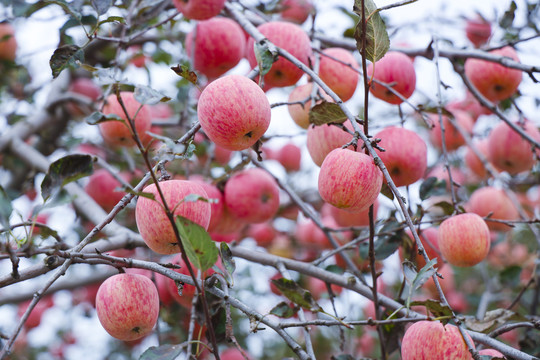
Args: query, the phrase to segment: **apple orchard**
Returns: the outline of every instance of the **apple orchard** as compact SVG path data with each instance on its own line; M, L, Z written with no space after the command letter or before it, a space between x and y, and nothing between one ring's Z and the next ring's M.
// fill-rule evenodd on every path
M539 44L540 4L530 1L471 2L375 1L247 0L55 0L37 1L0 1L0 359L366 359L538 359L540 355L540 193ZM40 49L53 39L54 48Z

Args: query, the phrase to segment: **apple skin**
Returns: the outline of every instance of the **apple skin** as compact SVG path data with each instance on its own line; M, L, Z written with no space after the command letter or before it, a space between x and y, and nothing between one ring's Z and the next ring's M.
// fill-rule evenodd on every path
M138 274L122 273L113 276L105 280L101 285L98 291L96 299L96 311L100 322L104 328L111 336L124 341L132 341L143 337L150 333L157 321L159 313L159 296L155 285L150 279L143 275Z
M124 120L126 123L119 121L107 121L98 124L101 133L105 143L111 146L133 146L135 143L130 130L127 124L127 118L115 94L112 94L107 97L105 106L103 108L104 115L115 114ZM151 117L149 107L145 105L141 107L141 104L135 100L133 92L121 92L120 96L130 117L134 123L139 138L142 138L151 127ZM133 119L134 114L138 115Z
M264 222L266 223L252 224L248 227L246 232L248 236L253 238L259 246L264 247L268 247L273 241L277 234L276 230L274 228L270 222Z
M14 29L12 25L8 23L0 23L0 60L6 60L11 62L15 61L16 55L17 46L17 42L15 37L15 33Z
M481 105L474 95L473 95L467 90L465 98L459 101L454 101L447 104L446 107L452 114L454 110L459 110L467 112L473 119L474 122L476 122L480 115L488 115L492 114L491 110Z
M319 74L320 78L344 101L350 100L355 92L358 84L359 73L343 63L350 64L354 69L359 69L359 66L351 52L341 48L328 48L322 51L323 55L320 56ZM334 60L334 58L341 61L341 62Z
M244 150L255 144L266 131L270 123L271 115L271 109L267 97L257 84L248 78L240 75L227 75L212 82L202 91L198 105L198 118L202 128L209 139L218 145L229 150Z
M186 18L196 20L206 20L211 18L217 15L221 12L224 7L226 0L173 0L173 4Z
M334 125L323 125L319 126L313 126L308 129L306 144L308 151L314 163L320 167L328 154L333 150L341 147L349 142L353 139L353 135ZM354 132L352 125L348 119L344 124L345 127L351 131ZM354 149L351 144L347 149Z
M427 168L427 146L423 139L414 132L405 128L397 127L387 127L374 136L382 140L378 144L386 151L382 152L377 150L378 154L388 170L396 186L403 186L410 185L422 178Z
M440 180L446 180L446 187L449 192L451 185L448 173L446 167L440 164L438 164L428 171L425 177L426 179L430 177L435 177ZM466 183L467 177L459 168L450 166L450 171L452 176L452 180L456 183L461 185Z
M280 3L283 10L281 13L281 18L284 20L293 22L297 24L301 24L305 22L311 13L314 13L315 8L310 0L284 0Z
M441 269L444 265L444 261L440 253L440 250L438 244L438 229L435 227L429 227L421 230L418 234L426 252L430 260L436 257L437 261L435 267ZM413 255L419 270L426 265L423 255L418 254L418 248L415 242L411 232L408 228L406 233L410 240L409 246L412 246ZM404 259L403 250L400 247L399 254L402 262Z
M37 327L40 325L43 313L48 309L54 306L54 302L52 296L44 296L36 305L31 311L27 320L24 325L25 330L29 330ZM19 317L22 317L25 312L30 304L32 300L28 300L19 304L17 313Z
M202 73L210 79L214 79L220 76L237 65L244 56L246 43L244 34L242 28L233 20L226 18L215 18L198 22L194 29L187 36L185 42L186 53L193 61L194 69Z
M465 213L449 217L440 224L438 236L438 244L442 255L450 264L460 267L468 267L473 266L484 260L489 252L491 241L489 229L485 221L479 215L472 213Z
M478 352L479 355L487 355L497 358L507 359L506 358L503 354L498 351L494 349L483 349Z
M247 226L247 222L233 214L228 207L224 199L223 212L218 222L213 230L213 234L223 235L227 235L232 234L236 236L239 233Z
M476 48L480 47L486 43L489 39L491 35L491 24L484 19L478 16L477 18L473 19L468 19L465 28L466 36L469 40Z
M223 360L245 360L244 356L242 354L238 349L234 348L228 348L220 354L220 358ZM251 360L251 356L246 351L246 354L248 358L248 360Z
M271 42L278 47L282 48L306 65L309 65L309 60L312 55L311 43L309 38L305 31L298 25L281 21L271 21L258 26L257 29ZM264 77L265 84L269 87L281 87L290 86L296 84L303 74L303 71L284 58L280 57L272 66L270 70ZM249 38L247 46L247 58L252 68L258 64L257 63L254 50L254 38Z
M154 194L155 200L149 199L141 196L137 201L135 213L137 227L143 239L150 249L160 254L174 254L180 251L174 232L173 228L162 207L162 202L155 184L150 184L142 192ZM159 183L162 192L170 210L173 211L175 216L182 216L200 225L206 230L209 226L211 215L211 206L209 202L200 201L179 203L188 195L195 194L207 199L208 195L202 186L192 181L180 180L168 180Z
M502 122L491 131L488 137L488 160L500 171L505 171L512 175L531 170L535 163L535 159L534 154L531 149L531 144L515 131L509 127L506 123ZM522 127L528 135L537 141L540 141L540 131L529 121L525 121ZM537 154L540 155L540 151L537 150Z
M85 190L105 211L110 212L118 202L122 199L125 194L125 192L117 190L123 186L111 173L105 169L98 169L89 177L88 182L85 187Z
M480 159L473 151L470 147L467 147L467 150L464 156L464 160L466 165L472 173L480 179L485 179L489 177L489 173ZM473 144L480 153L483 154L485 159L488 159L488 143L487 139L483 139Z
M306 129L310 126L309 118L309 114L311 107L311 99L306 101L304 105L298 104L292 104L288 105L288 110L291 117L296 124L302 128ZM291 91L287 102L291 103L299 101L303 101L310 97L312 90L313 84L311 83L301 85L297 86ZM318 91L322 96L324 100L333 102L332 98L323 90L319 88ZM316 102L318 104L322 102L322 99Z
M306 248L318 251L325 249L333 249L332 244L324 232L310 219L305 219L307 220L297 222L294 235L297 240L297 242ZM351 240L352 236L352 232L345 232L333 233L334 238L341 244L345 243ZM339 227L334 218L329 215L323 215L321 222L326 227L335 229Z
M352 212L340 209L336 207L329 204L324 204L323 209L326 207L328 209L329 215L333 217L337 225L341 227L354 227L369 226L369 208L363 211L359 212ZM379 204L377 200L373 203L374 207L374 222L377 218Z
M301 149L296 145L292 143L287 143L277 150L273 156L273 158L279 162L283 166L286 171L291 172L295 172L300 170L301 164Z
M466 143L463 137L456 127L451 124L447 116L442 116L445 133L444 137L447 151L452 151L457 149ZM452 112L457 125L470 134L472 133L474 125L474 120L467 112L456 110ZM442 149L442 136L439 124L439 119L438 115L430 115L429 117L433 125L430 134L430 140L437 148Z
M216 229L218 224L221 220L223 214L224 208L224 200L222 192L214 185L208 183L201 179L193 179L191 180L201 185L207 194L208 199L212 199L217 201L211 203L211 215L210 220L207 231L212 233Z
M78 94L83 95L95 102L102 96L102 92L100 87L93 82L91 78L80 77L73 80L73 81L68 88L68 91ZM69 103L65 106L72 116L81 116L89 113L83 109L86 107L82 107L74 103Z
M501 189L499 189L489 186L479 188L472 193L465 207L468 212L475 213L482 217L485 217L491 214L491 218L501 220L515 220L519 219L519 215L518 211L507 194ZM486 221L488 228L493 231L510 231L512 227L502 223Z
M393 85L393 89L400 93L404 98L408 99L414 92L416 84L416 75L413 62L408 56L402 53L393 51L388 51L384 57L375 63L375 74L373 77L373 72L374 64L369 64L367 70L368 76L386 84ZM382 85L371 82L370 91L374 96L391 104L402 104L402 100Z
M444 325L439 322L433 321L420 321L412 324L406 331L401 344L401 350L402 360L446 360L450 359L455 360L470 360L472 357L458 327L450 324ZM468 334L467 334L471 343L474 343Z
M318 188L322 199L334 206L352 212L359 212L364 210L374 203L381 189L383 178L382 173L374 163L372 158L365 154L347 149L343 149L339 148L331 151L324 160L320 170L318 182Z
M239 172L233 175L227 182L224 189L224 200L229 211L235 216L247 223L259 223L267 221L274 217L279 209L279 188L274 178L264 170L257 168L250 168Z
M522 80L522 73L520 70L508 68L497 63L474 58L468 58L465 62L464 68L466 75L474 86L484 97L493 102L497 102L508 98L515 94ZM513 48L506 46L506 47L488 52L492 55L496 55L506 57L518 62L520 61L516 52Z

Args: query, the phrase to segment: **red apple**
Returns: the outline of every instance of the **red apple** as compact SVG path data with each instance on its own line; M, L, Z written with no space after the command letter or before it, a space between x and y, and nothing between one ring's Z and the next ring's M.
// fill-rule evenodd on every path
M297 222L294 235L298 242L300 244L304 247L310 248L316 250L331 249L332 245L325 233L310 219L305 219L307 220ZM352 233L350 232L334 232L333 236L338 242L342 244L350 241ZM328 228L335 229L339 227L333 217L329 216L323 216L321 220L323 225Z
M312 83L309 83L297 86L291 91L288 100L290 104L288 107L289 114L296 124L302 128L306 129L310 126L309 117L309 113L311 109L311 99L308 98L311 96L313 85ZM319 93L326 101L333 101L332 98L321 89L319 87L317 97L319 97ZM303 105L301 104L292 104L298 102L302 102L305 101ZM322 99L317 101L318 105L322 100Z
M354 212L358 212L364 210L374 203L381 189L383 178L382 173L374 163L372 158L365 154L347 149L339 149L332 150L324 160L319 174L318 187L321 197L327 202L339 208Z
M83 77L79 77L74 80L73 81L68 88L68 91L77 94L85 96L90 100L96 102L102 95L102 91L100 87L94 83L92 79ZM84 108L74 103L69 103L66 105L68 110L72 116L80 116L88 114L87 108L85 106Z
M522 80L522 74L520 70L509 68L497 63L474 58L468 58L465 63L465 74L477 90L485 97L491 101L497 102L508 98L515 94ZM513 48L507 46L503 48L491 51L490 54L500 56L507 57L515 61L520 62L516 52Z
M367 71L367 75L381 82L386 83L405 98L409 98L414 93L416 82L416 76L414 66L412 60L406 55L400 52L388 51L385 56L374 64L369 64ZM402 100L385 87L372 81L370 91L374 96L391 104L402 104ZM373 70L376 73L373 75Z
M110 212L114 207L123 197L126 193L122 189L122 185L107 169L98 169L89 177L88 182L85 187L85 190L105 211Z
M304 30L298 25L286 22L278 21L271 21L258 26L258 30L271 42L276 46L282 48L287 51L303 63L309 66L309 59L312 55L310 39ZM284 58L279 58L272 66L270 71L265 75L264 80L265 84L270 87L281 87L294 85L303 76L303 71ZM249 38L247 46L247 57L252 67L256 67L257 63L254 51L254 38Z
M216 145L214 148L214 158L217 163L223 166L227 165L229 162L232 156L232 151L224 148L220 146Z
M358 83L359 75L357 71L351 68L358 69L359 66L351 52L341 48L327 48L322 53L320 58L319 73L320 78L344 101L349 100L353 95L356 89ZM346 64L351 66L344 65Z
M133 45L128 48L128 53L130 54L130 58L129 62L133 65L138 68L143 68L146 64L148 60L148 58L144 53L142 50L142 47L137 45Z
M377 151L391 176L396 186L407 186L412 184L422 178L427 168L427 146L423 139L418 136L415 132L399 127L387 127L374 136L382 140L377 144L384 149L384 152Z
M287 143L275 152L274 157L284 167L286 171L291 172L299 171L301 164L301 149L296 145L292 143Z
M227 182L224 189L224 200L229 211L235 216L248 223L258 223L267 221L271 219L276 215L279 208L279 188L276 181L270 174L263 170L258 168L251 168L239 172L233 175Z
M245 358L239 350L235 348L229 348L224 351L220 354L220 358L223 360L245 360ZM250 355L246 352L248 359L249 360L251 359Z
M352 212L340 209L336 207L326 203L323 207L327 206L329 211L329 215L333 217L336 222L338 226L345 227L352 227L369 226L369 208L363 211L359 212ZM378 206L378 201L376 200L373 205L374 205L374 222L377 218Z
M434 227L430 227L422 230L418 232L419 237L430 260L437 257L437 262L436 267L440 269L444 266L444 261L440 253L440 250L438 244L438 229ZM419 269L423 268L426 264L423 255L418 254L416 243L414 241L412 234L409 229L406 232L410 240L412 245L412 249L416 263ZM400 257L403 261L402 249L400 247Z
M442 255L450 264L461 267L466 267L473 266L485 259L489 251L491 242L489 229L485 221L479 215L472 213L465 213L457 215L453 215L442 222L439 228L438 239L438 244Z
M135 144L133 137L132 132L128 126L128 122L127 117L115 94L112 94L107 97L105 106L103 108L104 115L115 114L125 121L119 121L113 120L99 123L99 127L105 143L111 146L131 146ZM134 123L136 131L140 139L151 128L151 116L148 106L142 105L134 99L134 94L130 92L121 92L120 96L129 116Z
M250 225L247 229L247 236L252 237L256 241L258 245L262 247L266 247L270 245L276 236L278 234L270 222L266 222L264 223L254 224Z
M223 211L219 221L214 227L213 232L222 235L235 234L235 236L247 226L247 222L233 214L228 207L226 202L224 201Z
M494 245L488 255L488 261L490 265L500 270L501 270L510 266L517 266L524 267L523 264L530 263L531 255L526 245L516 242L507 241L505 240Z
M32 329L40 325L43 313L48 309L54 306L54 302L52 296L44 296L36 305L32 310L29 315L26 322L25 321L24 327L28 330ZM19 304L17 313L20 318L25 312L30 304L31 300L27 300Z
M444 325L437 321L428 321L424 320L412 324L406 331L401 344L401 352L402 360L418 360L422 359L437 360L469 360L472 358L467 346L459 330L456 326L450 324ZM467 334L471 343L474 343L468 334Z
M11 62L15 61L16 55L17 46L17 42L15 37L15 33L14 29L12 25L8 23L0 23L0 60L6 60Z
M481 105L474 95L473 96L468 90L464 99L459 101L454 101L447 104L446 107L451 113L455 110L459 110L467 112L473 119L475 121L482 115L489 115L493 113L487 108Z
M491 35L491 25L488 21L478 15L476 18L467 20L465 30L466 36L471 42L477 48L485 44L489 39Z
M448 173L446 167L440 164L436 164L425 176L426 179L430 177L435 177L440 180L445 180L446 184L447 190L450 191L450 187L451 185ZM450 170L453 182L454 182L460 185L465 184L467 179L465 174L458 168L450 166Z
M458 129L451 123L446 115L443 115L442 119L445 133L444 138L447 151L452 151L457 149L461 146L465 144L465 140ZM474 126L473 118L466 112L457 110L454 110L452 114L458 126L466 132L466 133L471 134ZM430 133L430 137L431 141L437 148L442 149L442 135L438 115L430 115L429 117L433 126Z
M482 187L474 191L466 204L466 208L468 212L476 213L482 217L485 217L491 214L491 218L499 220L515 220L519 219L519 214L510 197L506 194L504 190L495 188L490 186ZM493 231L509 231L513 228L503 223L486 221L489 229Z
M142 191L145 193L149 193L154 195L155 200L140 196L137 202L135 212L137 227L142 237L148 246L154 251L161 254L171 254L179 252L178 244L171 223L167 217L162 205L162 201L159 195L155 184L151 184ZM175 217L179 215L185 217L201 226L206 230L209 224L211 215L211 205L207 202L200 200L183 202L184 198L189 195L194 194L207 199L208 196L203 187L195 182L183 180L167 180L159 183L162 192L169 209L174 212Z
M198 22L194 29L187 36L185 42L186 52L193 62L194 69L200 72L211 79L217 78L238 64L245 54L245 37L242 28L233 20L226 18L215 18Z
M121 340L128 341L135 340L143 337L150 333L157 321L159 313L159 298L157 289L151 280L143 275L135 274L123 273L112 276L103 282L98 291L96 301L96 309L99 320L102 325L109 334L114 337Z
M281 3L282 10L281 14L281 18L284 20L293 22L299 24L301 24L305 22L311 13L314 13L315 8L310 0L283 0Z
M224 6L226 0L173 0L174 5L186 18L196 20L204 20L209 19L219 14L223 10Z
M241 150L246 149L255 144L266 131L270 123L271 113L270 105L263 91L253 81L246 77L238 75L229 75L211 82L203 91L199 99L198 108L198 117L202 128L208 137L218 145L229 150Z
M314 163L320 167L326 157L331 151L340 147L348 143L353 139L353 135L339 127L334 125L321 125L308 128L306 144L308 151ZM353 127L348 119L344 124L346 128L353 132ZM351 144L347 149L354 149Z
M224 210L224 200L222 192L214 185L208 183L201 179L193 179L191 180L201 185L207 194L208 198L214 200L211 203L211 214L210 221L208 227L208 232L213 232L216 228L221 219Z
M488 177L488 172L481 160L471 148L467 146L467 150L465 154L464 159L466 165L471 171L475 175L480 179L484 179ZM480 153L484 155L484 159L487 160L488 158L488 143L487 139L483 139L473 144Z
M503 354L498 351L494 349L483 349L478 352L479 355L483 355L492 356L492 357L506 359L506 358Z
M180 295L178 286L175 281L169 278L166 278L166 288L169 294L174 301L186 308L191 308L193 297L196 291L196 287L188 284L184 284L182 288L182 295ZM190 276L189 270L185 264L180 253L172 258L170 263L181 266L179 269L174 269L175 272L186 275Z

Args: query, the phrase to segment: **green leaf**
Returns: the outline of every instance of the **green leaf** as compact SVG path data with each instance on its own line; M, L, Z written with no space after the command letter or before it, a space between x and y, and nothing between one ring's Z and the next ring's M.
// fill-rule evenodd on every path
M346 354L342 354L337 356L333 356L332 355L331 360L355 360L355 359L352 355Z
M387 221L378 232L376 241L374 242L375 260L382 260L393 254L399 247L402 241L402 237L403 231L400 227L398 221ZM364 242L359 245L359 253L362 259L367 259L369 256L369 243Z
M381 188L381 194L393 201L395 197L394 194L386 182L384 182Z
M156 347L154 346L149 348L142 353L139 360L173 360L177 358L182 352L183 348L179 345L175 345L167 344L168 345L163 345Z
M151 200L155 200L155 194L147 192L140 191L138 192L130 188L124 188L123 190L127 193L132 194L136 196L143 197Z
M403 270L406 282L409 284L408 296L406 301L407 307L410 307L410 304L413 293L417 290L435 274L437 270L433 267L437 262L436 258L429 261L420 271L416 272L416 265L409 261L405 261L403 264Z
M446 180L440 180L435 177L430 177L425 179L420 186L419 193L420 199L425 200L432 196L436 196L443 195L447 193L446 186Z
M326 266L325 270L336 274L341 275L344 273L344 269L343 269L337 265L333 264Z
M84 63L84 53L82 49L78 46L74 45L63 45L55 50L49 62L52 72L53 78L56 78L65 68L70 67L77 67L79 63Z
M94 159L91 155L75 154L63 157L57 160L50 165L47 173L41 184L41 188L43 199L46 200L52 195L57 193L62 187L69 183L77 180L83 177L91 175L93 172L93 165Z
M181 240L187 255L191 263L197 268L203 271L206 271L216 263L218 255L218 250L211 238L204 228L188 219L181 216L177 216L175 222L180 235Z
M298 308L292 307L287 303L285 302L280 302L280 303L275 306L275 307L271 309L270 314L282 318L290 318L294 316L298 312Z
M118 121L125 122L125 120L115 114L108 114L106 115L98 111L95 111L90 115L85 118L85 122L86 122L91 125L96 125L103 122L112 121Z
M141 104L155 105L161 102L166 102L172 99L166 96L165 96L156 90L151 88L147 86L140 85L135 87L134 96L137 101Z
M76 9L72 6L72 4L67 2L63 0L45 0L44 3L51 4L56 4L62 7L66 13L70 14L71 15L77 19L81 19L81 13Z
M410 303L410 306L424 306L434 317L439 318L447 318L441 320L445 325L453 315L451 308L448 306L443 306L440 301L438 301L433 299L429 299L424 301L414 301Z
M295 281L283 278L277 279L271 279L272 283L282 292L284 296L294 303L304 308L313 312L320 312L324 310L317 304L312 295L309 291L304 289L298 285Z
M374 63L382 58L389 49L390 43L389 37L386 28L385 24L377 9L377 7L373 0L364 0L366 24L366 46L365 53L367 59ZM361 0L355 0L353 11L360 16L360 21L357 23L354 35L357 45L357 49L362 53L362 25L361 21L362 15L362 7Z
M433 206L440 207L443 211L445 215L451 215L454 211L454 206L450 203L446 201L442 201L434 204L433 205Z
M276 48L270 48L269 41L265 41L261 44L255 41L254 46L254 52L257 62L259 69L259 86L264 87L263 78L270 70L274 62L277 61L278 55Z
M103 24L108 23L112 23L112 22L116 23L125 24L125 20L123 17L117 16L111 16L101 21L100 21L98 25L100 26Z
M234 272L236 268L235 259L234 261L233 255L227 243L221 241L220 246L220 255L221 261L225 269L231 277Z
M98 14L98 15L102 15L106 13L112 5L112 0L91 0L92 7L95 9Z
M95 16L91 15L84 15L79 19L71 18L67 20L64 24L59 30L60 34L64 34L67 30L74 27L78 27L82 25L96 26L97 20Z
M509 7L505 12L499 21L499 24L501 28L506 29L510 28L513 26L513 22L515 18L515 12L517 8L516 2L512 0Z
M179 66L171 67L171 68L176 74L187 80L191 83L195 85L197 84L198 78L197 74L189 69L187 66L183 65L177 65Z
M309 123L316 125L322 125L332 123L342 123L346 121L347 117L343 111L338 104L326 101L321 102L310 109L309 114Z
M13 210L12 206L11 201L7 193L1 185L0 186L0 224L5 227L9 227L9 218Z

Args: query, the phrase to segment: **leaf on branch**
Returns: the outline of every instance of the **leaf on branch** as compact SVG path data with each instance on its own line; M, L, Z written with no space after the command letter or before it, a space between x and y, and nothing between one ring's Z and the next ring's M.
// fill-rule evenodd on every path
M156 90L144 85L140 85L135 87L134 96L135 98L140 104L155 105L161 102L166 102L172 99L169 97L165 96Z
M331 360L354 360L356 359L352 356L348 354L342 354L337 356L333 356L332 355Z
M386 53L389 50L390 42L384 21L380 15L376 5L373 0L365 0L364 3L365 7L366 29L366 46L365 53L367 59L374 63L382 58ZM357 45L358 50L362 55L362 25L361 21L362 15L362 7L361 0L355 0L353 11L360 16L360 21L357 23L354 35Z
M483 319L479 320L475 318L468 318L465 320L465 324L469 329L483 333L487 333L495 329L495 328L505 324L511 321L528 321L525 317L513 311L504 309L495 309L497 310L487 311Z
M326 101L322 101L322 102L314 106L309 112L309 123L316 125L322 125L332 123L342 123L346 121L347 117L343 111L338 104Z
M435 177L430 177L425 179L420 186L419 191L419 195L422 201L432 196L437 196L446 194L447 190L446 189L446 180L440 180Z
M402 241L403 231L397 221L387 221L378 232L376 241L374 242L375 260L383 260L394 253L399 247ZM359 245L359 253L362 259L369 259L369 243L364 242Z
M442 323L445 324L449 322L453 315L451 308L448 306L444 306L438 301L433 299L429 299L424 301L414 301L410 303L410 306L424 306L434 317L439 318Z
M232 275L234 272L236 268L235 259L234 261L233 255L229 247L226 242L221 242L220 245L219 253L221 260L227 276L229 278L228 281L232 286L233 282L233 278Z
M516 2L512 0L509 7L505 12L499 21L499 25L504 29L508 29L512 27L513 26L513 22L515 18L515 12L517 8Z
M112 121L118 121L125 122L125 120L115 114L108 114L106 115L101 112L97 111L95 111L90 115L85 118L85 122L91 125L96 125L103 122Z
M288 303L284 302L280 302L280 303L270 310L270 314L282 318L290 318L297 314L299 308L291 307Z
M259 69L259 86L264 87L263 78L270 70L274 62L277 60L278 56L277 50L274 48L271 49L268 41L265 41L261 44L255 41L254 46L254 52L257 62Z
M155 200L155 195L152 193L140 191L138 192L130 188L126 188L125 187L124 192L131 194L135 196L143 197L151 200Z
M82 49L78 46L74 45L63 45L55 50L49 62L52 72L53 78L56 78L62 71L68 67L77 67L79 63L84 63L84 53Z
M198 76L195 72L190 70L187 66L183 65L178 65L170 68L178 75L187 80L194 85L196 85L198 80Z
M454 211L454 206L450 203L446 201L442 201L434 204L433 205L433 206L438 207L442 209L445 215L451 215Z
M98 15L102 15L106 13L112 5L112 0L93 0L91 1L92 7L97 11Z
M313 312L322 312L323 310L317 303L314 299L312 295L308 290L304 289L298 285L295 281L283 278L277 279L271 279L272 283L282 292L284 296L294 303L304 308Z
M42 181L41 188L43 199L46 200L52 195L57 193L62 187L69 183L77 180L83 177L91 175L93 172L93 165L94 159L91 155L75 154L66 156L57 160L50 165L47 173Z
M393 201L395 197L394 194L386 182L384 182L381 188L381 192L379 192L388 198Z
M406 303L409 308L410 304L413 293L417 290L435 274L437 270L433 267L437 262L437 258L432 258L420 271L416 272L416 267L413 263L409 261L405 261L403 264L403 270L406 282L409 284L409 289L407 298Z
M103 24L108 23L112 23L112 22L116 23L125 24L125 20L123 17L117 16L111 16L101 21L100 21L98 25L100 26Z
M201 226L182 216L177 216L175 221L183 246L190 261L194 266L202 271L205 271L209 269L216 263L218 255L218 250L207 231Z
M13 210L11 203L11 200L8 195L4 188L0 185L0 224L5 227L9 227L9 218Z
M76 9L69 3L64 0L45 0L44 3L49 4L55 4L61 6L64 10L67 13L71 15L77 19L81 19L81 13Z
M182 353L183 347L179 345L174 345L169 344L163 345L157 347L153 346L144 351L140 356L139 360L174 360Z

